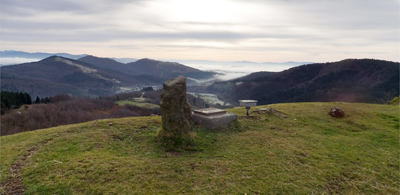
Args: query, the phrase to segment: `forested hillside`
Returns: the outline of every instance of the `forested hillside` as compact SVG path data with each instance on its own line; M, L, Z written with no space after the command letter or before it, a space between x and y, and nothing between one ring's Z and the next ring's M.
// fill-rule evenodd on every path
M18 108L22 105L25 104L32 104L32 99L30 95L26 93L18 92L14 92L2 91L0 92L1 104L1 113L2 115L7 111L11 109Z
M89 96L93 97L100 96L107 96L130 91L139 90L144 87L151 86L156 86L161 87L163 82L177 76L182 75L196 79L212 78L215 72L206 72L177 63L173 62L166 62L148 59L142 59L132 63L124 64L109 58L101 58L93 56L86 56L77 60L67 58L58 56L52 56L36 62L26 63L0 67L1 73L1 89L9 91L19 91L26 92L34 96L52 96L63 93L71 94L81 96ZM192 83L197 81L190 80Z
M329 63L319 63L295 67L278 73L263 75L248 80L221 82L215 83L206 89L212 93L217 93L222 99L227 100L234 104L238 104L238 100L245 99L251 99L258 100L259 104L267 104L285 102L324 102L335 101L354 102L377 103L385 103L399 95L399 63L387 61L370 59L348 59L337 62Z

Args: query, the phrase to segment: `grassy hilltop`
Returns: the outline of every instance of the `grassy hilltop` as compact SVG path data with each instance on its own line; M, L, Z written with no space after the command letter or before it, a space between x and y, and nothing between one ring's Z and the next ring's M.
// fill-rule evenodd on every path
M199 127L194 128L197 137L192 144L180 150L168 151L155 141L156 132L161 126L161 116L101 120L79 124L58 127L0 137L1 145L1 191L10 192L25 189L25 194L184 194L347 194L400 194L399 167L399 106L367 104L333 103L294 103L269 105L286 114L286 118L276 115L252 113L252 118L245 118L245 108L238 108L227 110L238 115L240 119L228 127L217 131L209 131ZM347 115L341 119L333 118L327 114L332 107L341 107Z

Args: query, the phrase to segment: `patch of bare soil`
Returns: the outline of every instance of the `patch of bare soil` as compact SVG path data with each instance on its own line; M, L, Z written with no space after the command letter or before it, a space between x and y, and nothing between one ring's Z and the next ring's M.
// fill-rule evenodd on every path
M256 116L238 116L238 119L245 119L254 120L258 120L262 119L262 117Z
M165 157L168 158L166 157L177 156L182 156L184 155L180 152L172 151L165 151L164 153L164 157Z
M35 146L28 150L26 154L20 158L17 162L12 165L10 169L8 174L12 177L11 178L0 184L0 186L4 191L4 195L20 195L24 194L25 189L26 189L23 183L23 180L21 170L28 162L34 155L35 153L45 145L53 139L48 139L40 143L39 147Z

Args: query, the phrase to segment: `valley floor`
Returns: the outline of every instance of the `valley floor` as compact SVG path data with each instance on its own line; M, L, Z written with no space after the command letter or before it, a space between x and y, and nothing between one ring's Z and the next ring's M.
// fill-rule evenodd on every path
M191 145L181 150L167 151L155 140L156 131L161 127L161 116L101 120L22 133L0 137L1 145L1 190L1 194L11 194L21 192L28 194L221 194L385 194L400 194L399 167L399 106L364 104L334 103L303 103L281 104L259 106L251 109L271 107L285 114L286 118L276 115L251 113L251 118L245 118L245 108L230 109L227 111L237 114L239 119L228 127L212 131L195 126L194 131L197 136ZM341 107L347 116L340 119L329 116L328 111L334 107Z

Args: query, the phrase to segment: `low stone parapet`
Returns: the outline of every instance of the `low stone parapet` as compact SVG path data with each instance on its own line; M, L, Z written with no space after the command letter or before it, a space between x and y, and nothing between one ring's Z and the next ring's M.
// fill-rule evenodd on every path
M207 108L205 109L195 110L192 115L192 121L208 129L214 129L226 126L230 123L238 119L236 114L228 113L224 110L213 108Z

